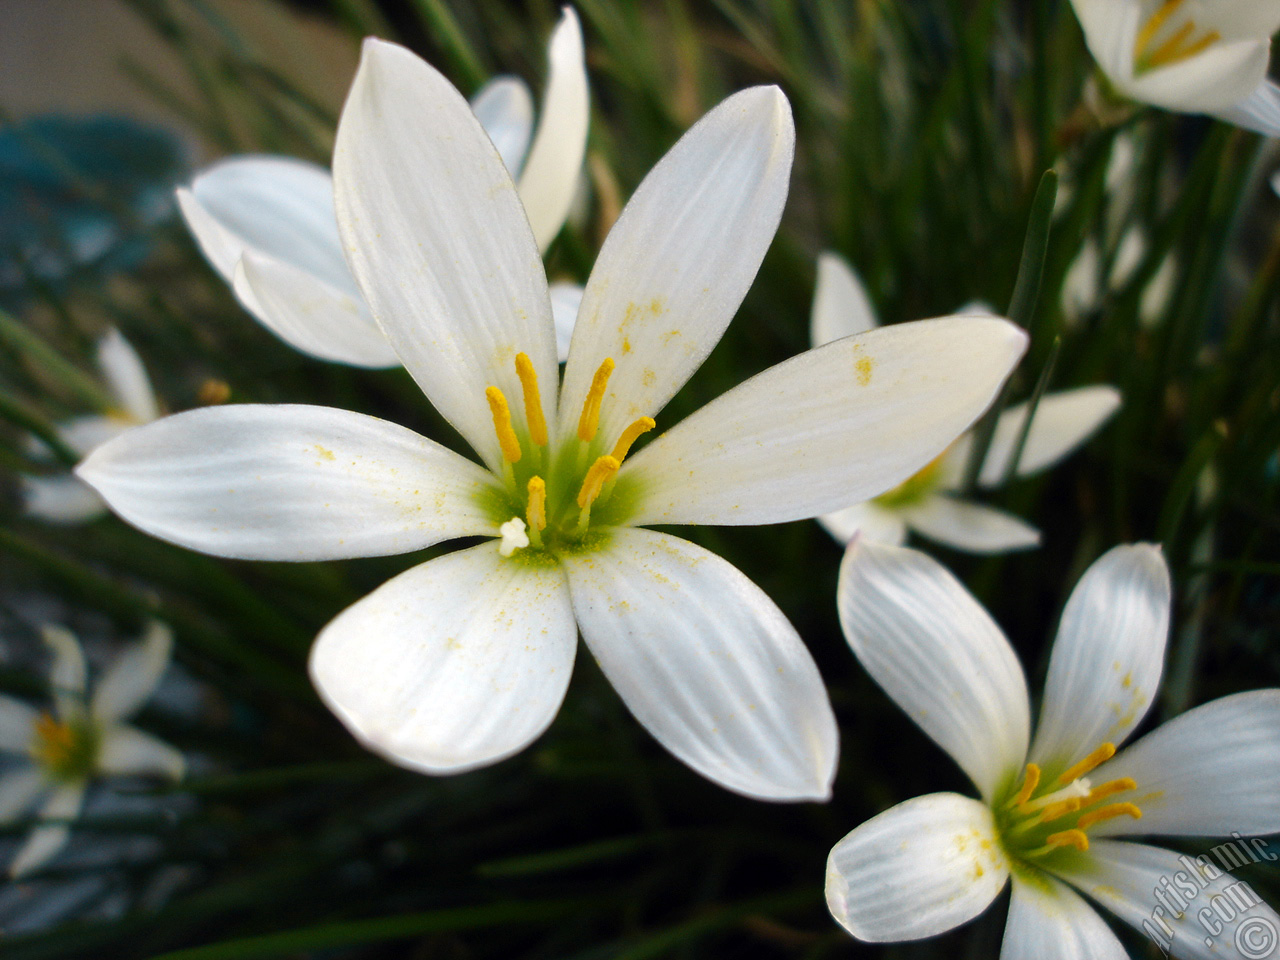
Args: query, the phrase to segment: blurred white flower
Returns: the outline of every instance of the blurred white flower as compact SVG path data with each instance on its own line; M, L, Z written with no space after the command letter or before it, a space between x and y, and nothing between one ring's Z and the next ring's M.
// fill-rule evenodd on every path
M234 157L215 164L176 192L182 214L209 262L234 290L243 307L271 331L298 350L321 359L370 368L393 367L400 363L371 313L345 261L334 212L332 175L320 165L285 157L263 155ZM582 174L588 133L589 99L582 35L577 15L567 5L549 43L549 76L535 134L533 98L525 82L511 75L494 78L471 100L471 107L517 184L520 199L540 250L546 251L567 218ZM556 312L557 325L571 331L576 314ZM568 300L558 299L552 306L567 309Z
M1122 235L1109 264L1104 264L1097 239L1094 235L1086 237L1078 254L1069 267L1061 289L1060 300L1064 323L1070 327L1103 307L1107 297L1122 290L1132 281L1148 252L1148 241L1142 227L1135 224ZM1145 327L1153 325L1162 318L1172 302L1177 276L1177 260L1171 251L1164 257L1156 271L1143 287L1139 303L1139 318Z
M101 444L132 427L153 421L160 415L157 399L138 355L118 331L113 328L98 341L97 361L115 405L108 414L77 417L56 425L58 436L71 449L83 457ZM106 504L85 482L69 475L23 476L20 481L25 512L46 521L68 524L84 522L106 513ZM33 436L28 442L28 451L36 459L51 460L47 448Z
M42 635L54 658L50 674L53 712L38 712L21 701L0 695L0 751L29 758L30 764L0 776L0 822L12 822L34 807L42 823L35 827L9 866L10 876L19 877L44 864L61 850L70 835L68 822L78 816L88 782L97 777L117 775L152 775L181 779L185 765L181 752L124 722L148 701L170 661L172 634L164 624L152 622L141 641L123 653L103 676L90 698L86 689L87 673L84 655L74 635L59 627L45 627Z
M1280 28L1280 5L1273 0L1072 0L1090 50L1113 85L1128 97L1174 111L1212 115L1230 123L1274 137L1280 136L1280 87L1267 79L1272 35Z
M1033 547L1039 543L1039 531L1004 511L953 496L961 484L973 437L967 433L934 460L898 486L870 500L819 516L818 520L838 542L847 543L856 534L887 543L902 544L909 530L953 548L974 553L996 553ZM1093 386L1043 395L1016 469L1016 476L1032 476L1064 458L1100 428L1119 406L1120 394L1110 386ZM846 261L830 252L821 254L811 320L811 336L814 346L876 328L877 319L861 280ZM980 486L990 489L1001 485L1027 416L1027 403L1010 407L1001 414L979 478ZM974 303L961 308L960 316L990 313L984 304Z
M402 47L370 39L339 126L334 169L337 218L355 281L398 357L437 408L476 451L484 467L406 429L360 414L319 407L246 405L195 410L130 432L93 456L80 470L123 518L160 537L217 555L255 559L310 560L404 553L465 535L494 539L414 566L341 614L322 631L311 654L311 675L326 702L361 740L399 765L441 775L487 765L523 749L549 725L564 697L580 633L634 716L674 755L716 783L749 796L778 800L826 798L836 763L836 725L818 671L793 627L764 593L728 562L683 539L637 528L646 524L763 524L805 518L887 489L922 467L980 415L1026 347L1023 333L1002 319L969 317L898 326L803 354L754 377L630 456L632 446L716 344L750 286L780 221L793 164L794 130L789 104L777 88L751 88L725 100L685 134L643 181L605 241L585 290L562 385L559 381L549 291L539 252L510 175L463 98L437 71Z
M1161 677L1170 615L1169 575L1158 547L1121 545L1104 555L1087 570L1068 600L1052 652L1039 724L1032 741L1027 683L1012 647L976 600L940 565L919 551L860 541L848 548L837 590L842 629L860 662L885 691L962 769L978 789L980 801L954 793L931 794L900 803L856 828L833 848L827 866L827 901L834 918L854 936L871 942L915 940L947 931L983 913L1012 878L1013 889L1001 960L1038 960L1046 957L1127 960L1129 954L1080 892L1155 939L1164 951L1185 958L1249 957L1237 941L1248 923L1280 924L1280 916L1255 896L1243 902L1241 885L1206 857L1192 859L1159 847L1111 839L1136 835L1245 836L1280 832L1280 690L1266 689L1224 697L1189 711L1116 753L1153 704ZM1198 919L1218 895L1231 897L1232 908L1215 932Z

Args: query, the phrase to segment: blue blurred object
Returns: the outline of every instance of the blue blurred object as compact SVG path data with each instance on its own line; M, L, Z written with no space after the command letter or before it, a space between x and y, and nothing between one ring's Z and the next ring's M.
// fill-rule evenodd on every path
M0 303L10 309L25 299L30 278L38 278L60 291L76 280L94 281L138 263L149 253L151 229L173 214L172 188L184 179L190 165L187 148L173 132L118 116L39 115L0 127Z

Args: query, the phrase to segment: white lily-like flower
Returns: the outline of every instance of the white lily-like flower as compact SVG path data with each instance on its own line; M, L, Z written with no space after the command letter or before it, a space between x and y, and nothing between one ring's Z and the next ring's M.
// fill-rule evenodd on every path
M368 368L393 367L401 362L381 331L345 261L334 211L333 180L329 171L318 164L281 156L249 155L219 161L176 192L181 213L209 263L231 285L244 308L272 332L298 350L321 359ZM545 251L566 221L582 172L588 136L589 96L581 28L575 12L567 5L549 43L549 75L535 134L533 97L524 81L511 75L492 79L472 98L471 107L513 177L540 250ZM562 282L552 304L565 359L581 288Z
M859 661L881 687L968 775L982 799L945 792L900 803L861 825L837 844L828 860L827 901L834 916L854 937L875 942L921 939L947 931L983 913L1012 878L1013 892L1001 960L1124 960L1127 952L1079 891L1182 958L1261 958L1256 938L1280 930L1280 917L1248 890L1212 861L1117 838L1139 835L1248 836L1280 832L1280 690L1267 689L1228 696L1193 709L1116 753L1153 704L1162 673L1170 614L1169 573L1157 546L1116 547L1088 568L1068 600L1052 652L1038 729L1032 741L1027 683L1012 647L982 607L943 566L916 550L860 541L851 545L842 564L837 595L842 628Z
M929 461L981 413L1026 347L1024 333L999 318L946 318L871 332L793 358L742 384L629 457L631 447L712 349L740 304L778 227L795 149L790 106L777 88L752 88L728 98L689 131L643 181L607 238L586 287L561 386L545 272L515 184L463 98L428 64L397 45L369 39L339 127L334 169L337 216L355 280L403 365L478 455L484 467L406 429L360 414L320 407L243 405L196 410L138 429L96 452L79 470L122 517L158 537L221 556L274 560L314 560L404 553L459 536L495 538L411 568L338 616L317 638L309 668L322 697L358 738L396 763L430 773L454 773L495 762L524 748L550 724L566 691L578 632L635 717L672 753L704 776L745 795L778 800L827 797L836 759L836 727L820 676L798 635L775 605L733 566L691 542L637 527L647 524L763 524L805 518L892 486Z
M819 522L840 543L848 543L855 535L900 545L911 531L956 549L976 553L997 553L1033 547L1039 544L1039 531L1010 513L956 496L970 453L973 436L967 434L898 486L873 498L818 517ZM1100 428L1119 406L1120 394L1110 386L1093 386L1043 395L1015 471L1019 478L1035 474L1062 460ZM828 252L821 254L811 317L811 340L815 346L874 329L879 325L869 297L857 273L838 255ZM990 489L1001 485L1027 415L1027 403L1012 406L1002 413L979 477L979 486ZM978 303L962 308L961 314L980 315L990 312Z
M1089 48L1113 86L1128 97L1173 111L1206 114L1271 137L1280 136L1280 87L1267 79L1272 35L1280 28L1280 6L1272 0L1072 0Z
M153 421L160 415L158 402L139 356L119 331L112 329L100 339L97 345L97 362L115 405L109 413L75 417L56 426L58 436L70 449L83 456L105 442L133 427ZM22 476L21 490L25 512L49 522L73 524L87 521L106 513L106 504L87 484L69 475ZM46 447L33 436L27 444L31 455L42 460L51 459Z
M50 681L54 710L41 713L21 701L0 695L0 752L28 757L32 763L0 776L0 822L12 822L36 806L41 821L57 821L37 825L9 865L10 876L19 877L47 862L67 843L70 829L66 821L77 818L90 780L113 775L152 775L180 779L185 769L184 757L178 750L126 723L148 700L168 666L173 640L169 628L153 621L140 642L123 653L102 677L91 697L86 694L87 668L79 642L68 630L48 626L41 633L53 656Z

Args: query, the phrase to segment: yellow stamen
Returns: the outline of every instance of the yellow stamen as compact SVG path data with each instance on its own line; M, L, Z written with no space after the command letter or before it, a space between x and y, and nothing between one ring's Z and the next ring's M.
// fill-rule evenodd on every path
M1011 807L1018 807L1027 803L1040 781L1041 773L1039 766L1033 763L1027 763L1022 786L1009 805Z
M486 390L486 397L489 403L495 428L504 458L511 463L517 463L521 458L521 450L518 439L512 427L509 407L503 392L497 386L489 386Z
M1182 45L1195 32L1195 25L1193 21L1188 21L1175 31L1174 34L1143 60L1143 66L1150 69L1179 59L1178 52Z
M598 457L587 472L577 498L577 503L580 508L586 510L599 495L604 484L616 473L620 466L620 462L612 456L607 455Z
M66 761L74 748L75 736L70 726L60 722L47 713L42 713L38 718L35 725L35 743L32 751L37 761L46 766L57 766Z
M1180 44L1194 29L1194 23L1188 23L1177 35L1152 54L1146 63L1148 68L1154 68L1186 60L1200 53L1220 40L1222 35L1216 31L1209 31L1199 40L1187 47L1180 49Z
M1116 751L1114 744L1107 742L1101 745L1079 762L1060 775L1058 782L1062 784L1069 784L1083 776L1112 757Z
M1155 12L1135 38L1134 55L1135 62L1142 61L1144 53L1162 27L1184 2L1184 0L1168 0Z
M1117 817L1126 815L1136 819L1141 819L1142 813L1139 807L1132 803L1125 802L1108 805L1082 815L1077 822L1077 828L1083 832L1096 823Z
M1083 802L1086 807L1115 794L1136 789L1137 785L1135 780L1126 777L1111 781L1092 789Z
M637 438L643 434L655 428L656 424L652 418L642 417L634 422L623 431L612 452L612 457L620 462L624 459Z
M1087 851L1089 847L1088 837L1081 829L1071 829L1049 835L1046 839L1046 847L1051 848L1070 846L1080 851Z
M1050 822L1077 811L1083 806L1082 798L1073 797L1046 806L1037 819L1036 823L1043 823Z
M521 382L527 423L532 444L545 447L548 443L548 433L542 407L536 372L530 359L525 353L519 352L515 359L516 372Z
M546 499L546 488L545 481L540 477L534 476L527 482L528 502L526 518L530 530L539 531L546 528L546 515L545 511Z
M602 400L610 377L615 367L614 359L607 357L596 371L584 403L577 430L578 438L584 442L591 442L597 431Z

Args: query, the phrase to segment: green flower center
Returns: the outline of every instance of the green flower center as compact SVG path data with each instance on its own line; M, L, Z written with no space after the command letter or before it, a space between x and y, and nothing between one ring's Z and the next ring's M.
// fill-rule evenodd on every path
M42 713L36 722L31 754L38 765L53 779L63 781L72 781L85 778L91 773L96 763L99 747L99 737L96 728L87 721L60 722L48 713Z
M899 509L917 504L926 498L936 490L941 480L941 468L946 454L945 450L944 452L898 486L875 498L872 502L889 509Z

